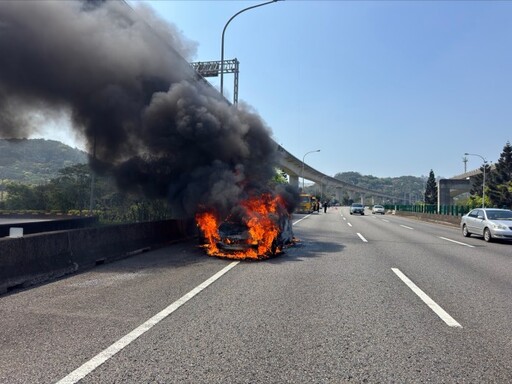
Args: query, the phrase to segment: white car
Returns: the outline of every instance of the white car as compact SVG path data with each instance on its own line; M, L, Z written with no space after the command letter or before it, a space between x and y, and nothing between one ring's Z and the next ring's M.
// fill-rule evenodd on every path
M350 208L350 215L351 215L355 213L359 213L360 215L364 215L364 209L365 209L363 205L359 203L353 203Z
M380 205L374 205L372 209L372 214L376 214L376 213L384 215L385 214L385 210L384 206Z
M468 237L472 234L483 236L484 240L488 242L492 241L494 238L512 240L512 210L505 209L485 208L477 208L479 209L474 209L461 218L461 227L463 236Z

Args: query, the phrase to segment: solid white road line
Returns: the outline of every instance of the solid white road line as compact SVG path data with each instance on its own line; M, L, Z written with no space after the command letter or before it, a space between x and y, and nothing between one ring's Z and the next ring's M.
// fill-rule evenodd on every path
M362 241L364 242L368 242L364 237L362 234L358 233L357 234Z
M307 218L312 215L310 214L307 215L300 219L292 223L292 225L298 224L298 223Z
M406 276L397 268L391 268L394 273L418 296L420 297L422 301L430 307L448 326L454 327L458 327L462 328L462 326L455 320L443 309L418 287Z
M76 383L108 360L135 340L167 317L184 304L206 288L239 263L239 261L234 261L198 286L186 294L163 310L123 337L91 359L56 383L59 384L67 384Z
M443 237L438 237L441 239L451 242L461 245L473 248L475 247L473 246L472 245L457 241Z
M403 225L399 225L402 227L410 230L414 230L414 228Z

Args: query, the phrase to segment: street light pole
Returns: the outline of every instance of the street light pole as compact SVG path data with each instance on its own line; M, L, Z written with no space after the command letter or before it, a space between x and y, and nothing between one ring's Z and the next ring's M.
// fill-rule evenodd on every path
M220 75L220 92L223 97L223 86L224 64L224 38L226 29L229 24L235 17L244 12L251 9L259 7L279 1L280 0L271 0L271 1L248 7L241 10L232 16L227 22L224 27L222 32L221 47L221 52Z
M304 154L302 162L302 192L304 192L304 170L305 158L308 154L316 152L320 152L320 149L316 150L310 151Z
M485 190L486 172L486 168L487 160L482 156L478 154L474 154L466 153L463 155L468 156L476 156L481 158L483 162L483 174L482 193L482 208L485 208Z

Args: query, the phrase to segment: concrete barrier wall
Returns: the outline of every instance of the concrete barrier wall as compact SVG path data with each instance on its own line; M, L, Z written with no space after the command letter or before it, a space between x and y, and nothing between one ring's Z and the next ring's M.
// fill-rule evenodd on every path
M151 248L193 237L196 231L193 221L171 220L162 221L91 228L28 235L20 238L0 238L0 295L12 289L23 287L38 283L91 267L98 264L114 261Z
M60 216L30 215L5 215L0 218L17 219L31 219L46 220L44 221L39 221L5 224L0 224L0 238L2 237L9 236L9 231L11 227L23 227L23 234L32 234L36 233L57 231L73 229L91 227L97 225L98 221L98 217L87 217L67 218Z

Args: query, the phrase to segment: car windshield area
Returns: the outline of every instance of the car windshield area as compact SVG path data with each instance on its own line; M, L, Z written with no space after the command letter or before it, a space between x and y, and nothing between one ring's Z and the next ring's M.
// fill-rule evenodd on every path
M351 207L362 207L362 204L357 203L355 203L351 205L353 206Z
M488 220L512 220L512 210L487 210L486 212Z

